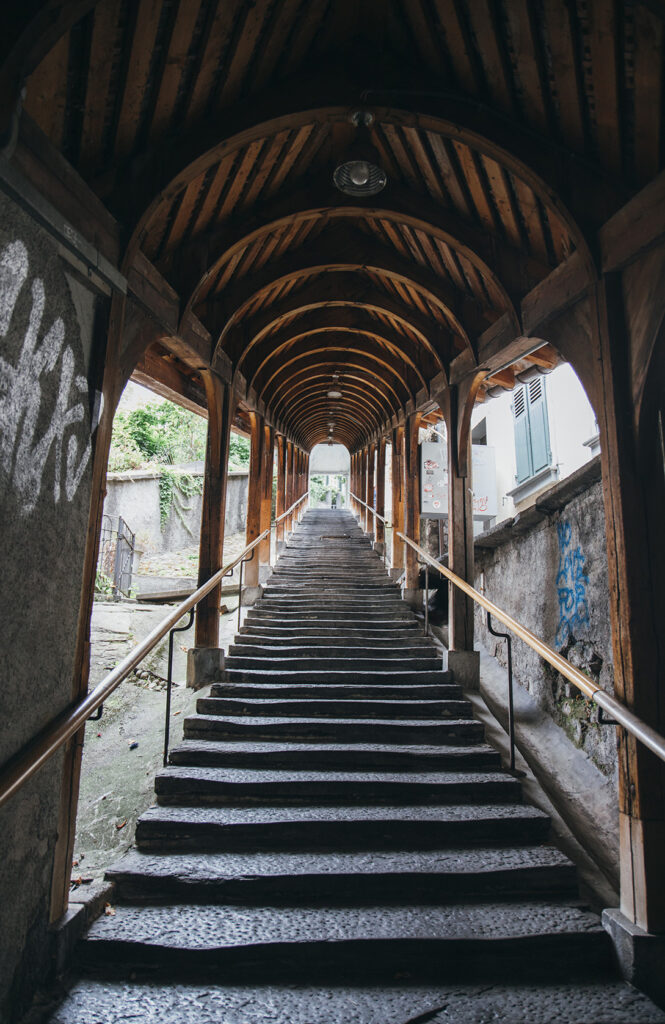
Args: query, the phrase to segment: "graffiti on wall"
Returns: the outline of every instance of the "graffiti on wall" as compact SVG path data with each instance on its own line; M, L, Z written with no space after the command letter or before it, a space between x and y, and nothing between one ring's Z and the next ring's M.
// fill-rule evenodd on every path
M572 530L569 520L558 524L557 529L559 553L558 568L556 583L559 612L559 618L555 640L557 649L561 649L571 637L575 637L581 628L586 628L589 623L589 612L587 598L587 588L589 581L584 569L586 559L579 545L573 549L572 542Z
M13 337L22 338L17 358L8 361L0 355L0 471L6 482L14 486L22 514L29 514L33 511L44 486L52 486L53 499L56 504L64 497L70 503L78 488L91 456L91 440L87 422L88 381L84 375L77 372L74 349L67 343L65 325L61 316L48 323L44 281L35 275L31 280L28 252L23 242L18 240L7 245L0 253L0 338L6 337L11 328ZM30 289L25 317L16 310L24 288ZM44 479L52 452L52 475L49 469L50 483ZM52 373L54 386L46 381Z

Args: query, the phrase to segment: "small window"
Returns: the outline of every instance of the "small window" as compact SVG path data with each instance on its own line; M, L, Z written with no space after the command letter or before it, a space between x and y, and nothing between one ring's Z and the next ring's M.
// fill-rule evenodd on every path
M515 389L513 395L513 408L515 435L516 461L516 482L520 484L534 476L549 466L551 462L551 454L545 382L544 377L538 377Z

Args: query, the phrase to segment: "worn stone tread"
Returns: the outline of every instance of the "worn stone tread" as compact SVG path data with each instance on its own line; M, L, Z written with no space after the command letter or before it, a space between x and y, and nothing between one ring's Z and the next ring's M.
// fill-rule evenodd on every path
M312 744L293 742L282 743L252 742L223 742L199 739L184 741L171 749L170 762L174 764L227 764L240 767L284 766L286 762L289 768L304 764L310 769L343 766L348 770L372 768L376 771L390 769L402 771L470 766L499 769L501 756L488 744L471 744L466 746L365 744Z
M294 698L298 697L322 699L352 698L359 699L376 698L395 699L458 700L463 698L463 692L457 684L363 684L357 685L352 683L332 684L281 684L269 685L257 683L241 683L226 682L212 684L210 696L217 697L281 698Z
M127 1024L130 1020L146 1024L422 1024L566 1024L665 1024L665 1014L634 988L606 978L596 984L500 984L400 985L328 987L296 986L222 986L217 984L187 985L89 980L77 983L50 1019L48 1024L92 1024L102 1020L107 1024Z
M130 851L106 872L106 878L115 882L120 899L152 900L169 896L182 900L275 903L327 900L365 902L375 899L403 902L407 898L428 902L449 901L464 893L490 893L493 899L513 894L576 893L575 866L552 846L461 848L437 851L290 852L200 853L193 859L191 854Z
M279 737L314 741L318 738L328 742L341 742L352 743L361 741L423 743L454 741L461 744L481 741L484 737L484 729L481 723L471 719L440 718L434 719L406 718L402 719L354 718L329 717L322 715L310 717L258 716L244 715L230 716L203 713L187 716L184 723L185 737L205 735L230 736L270 740Z
M224 964L228 953L242 954L230 957L230 965L240 965L249 960L260 969L262 957L267 965L272 956L297 957L299 949L311 964L323 956L329 963L336 953L351 954L357 961L377 956L380 948L389 962L392 954L447 957L461 963L472 957L480 974L490 965L476 960L485 946L489 962L502 955L518 961L528 947L534 955L532 967L539 968L538 960L551 955L568 962L585 952L592 969L594 954L609 963L610 942L596 915L572 903L532 901L460 903L438 906L388 905L352 907L307 906L288 907L186 904L152 905L117 905L115 916L102 916L91 926L83 943L83 958L135 956L142 962L178 964L181 969L191 964ZM375 960L367 963L367 970L383 967Z
M203 714L258 717L262 716L307 718L314 715L326 718L381 719L392 720L405 718L419 720L444 718L458 720L467 719L472 721L472 705L467 700L420 700L415 702L406 698L391 701L378 697L369 699L345 698L339 700L308 698L297 699L256 697L251 699L215 695L197 700L197 711Z

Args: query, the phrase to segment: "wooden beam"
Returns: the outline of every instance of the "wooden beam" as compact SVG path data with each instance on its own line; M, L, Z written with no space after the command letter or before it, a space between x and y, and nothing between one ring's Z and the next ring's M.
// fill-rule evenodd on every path
M202 384L195 381L188 375L179 370L174 362L153 348L146 351L137 364L131 379L171 402L207 418L208 412L205 388Z
M662 241L665 234L665 170L644 188L603 225L599 232L602 266L604 273L617 270L638 258L640 254Z
M576 252L554 270L525 296L521 304L521 317L524 334L531 335L543 328L551 318L559 315L586 295L592 282L582 255Z

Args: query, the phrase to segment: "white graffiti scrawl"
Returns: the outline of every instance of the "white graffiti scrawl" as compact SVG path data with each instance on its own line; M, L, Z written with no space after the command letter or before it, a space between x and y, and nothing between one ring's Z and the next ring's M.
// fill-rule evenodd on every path
M43 280L35 276L28 284L29 266L28 251L23 242L17 239L0 251L0 338L6 337L13 322L17 304L24 286L30 287L30 309L24 324L13 323L13 334L24 332L22 346L14 366L0 355L0 475L14 487L22 514L33 512L42 489L44 474L52 449L54 453L53 499L57 505L63 493L69 503L74 497L91 456L91 441L89 435L83 441L81 455L75 426L86 422L85 405L79 398L89 392L86 377L75 373L75 357L72 348L65 344L65 323L58 316L46 330L42 328L45 313L46 297ZM49 422L45 425L42 410L44 376L60 370L54 406Z

